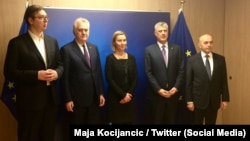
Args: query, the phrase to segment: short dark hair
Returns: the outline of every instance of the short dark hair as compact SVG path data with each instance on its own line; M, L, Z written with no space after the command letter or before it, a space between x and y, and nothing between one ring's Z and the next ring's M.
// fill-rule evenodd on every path
M24 20L28 23L26 24L30 25L28 21L29 18L33 18L36 13L41 10L45 10L44 9L42 6L38 5L31 5L27 7L24 15Z

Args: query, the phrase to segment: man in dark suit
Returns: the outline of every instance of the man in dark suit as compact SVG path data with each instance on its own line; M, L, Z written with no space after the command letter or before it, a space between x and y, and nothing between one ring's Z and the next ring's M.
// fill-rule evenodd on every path
M147 99L148 104L148 115L149 119L148 124L175 124L176 114L178 107L179 90L180 90L183 84L184 74L184 63L181 49L178 45L168 43L167 38L168 40L168 33L169 31L167 22L159 22L155 24L155 30L154 32L157 39L157 43L151 45L146 48L144 56L145 62L145 70L147 78L149 83Z
M212 52L213 45L213 41L212 36L208 34L203 34L199 39L199 47L201 50L201 52L195 55L191 56L188 60L187 64L186 79L186 93L187 107L189 110L194 112L194 124L203 124L205 121L205 124L212 124L212 125L216 123L217 113L219 108L226 109L227 105L229 101L229 94L227 78L226 62L224 57L218 54Z
M61 77L63 70L58 44L55 39L43 33L43 31L47 28L48 20L47 15L43 7L36 5L31 5L26 10L24 18L28 25L28 32L24 34L14 38L9 41L7 53L4 66L4 74L6 78L16 82L16 96L18 128L18 141L33 141L37 140L46 141L53 141L55 132L57 111L57 107L59 103L58 91L57 87L56 80Z
M101 65L99 53L97 46L91 43L87 42L89 36L90 24L88 20L84 18L77 18L74 22L73 31L75 38L72 42L68 43L61 48L61 53L64 67L64 71L62 81L63 94L64 96L66 111L70 112L71 122L73 124L101 124L100 117L100 106L104 106L105 100L103 94L103 81Z

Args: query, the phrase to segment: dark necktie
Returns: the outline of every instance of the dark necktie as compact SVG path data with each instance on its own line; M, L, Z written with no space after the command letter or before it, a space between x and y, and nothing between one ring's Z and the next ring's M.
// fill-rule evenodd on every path
M90 58L90 57L87 51L86 46L83 45L84 52L84 56L86 61L89 66L90 67L91 67Z
M205 64L206 68L209 78L210 80L211 78L211 70L209 60L208 61L209 55L204 56L206 57L206 63Z
M162 53L164 61L165 61L166 67L168 66L168 60L166 59L168 59L165 49L166 48L163 44L162 49Z

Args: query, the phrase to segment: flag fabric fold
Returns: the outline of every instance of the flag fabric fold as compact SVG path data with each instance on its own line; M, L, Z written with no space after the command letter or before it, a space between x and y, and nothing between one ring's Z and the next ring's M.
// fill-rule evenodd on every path
M25 20L22 22L22 24L20 28L19 35L21 35L27 32L28 30L28 25Z
M171 34L170 33L169 41L167 42L179 45L181 47L183 54L184 64L186 69L186 64L188 57L192 56L192 55L196 54L196 50L193 42L192 37L189 31L189 29L186 23L184 15L182 11L183 10L180 10L177 21ZM176 122L179 124L192 124L192 112L188 111L186 107L185 94L185 78L184 81L182 89L180 91L181 95L179 98L180 101L179 105L179 109L178 109Z
M14 81L10 80L7 78L5 78L5 80L2 92L1 99L6 106L7 106L11 113L14 117L15 118L17 119L16 102L16 83ZM28 29L28 25L27 25L26 21L23 21L21 26L20 28L19 35L26 33Z
M2 89L2 94L1 98L4 103L8 108L13 116L16 118L17 118L16 105L16 100L15 87L15 83L12 81L6 79L4 83L3 90Z
M196 50L193 42L192 37L187 26L183 12L184 11L180 11L177 21L171 34L170 35L169 39L169 43L173 43L179 45L181 48L182 49L185 62L186 65L186 62L187 58L195 54L196 54Z

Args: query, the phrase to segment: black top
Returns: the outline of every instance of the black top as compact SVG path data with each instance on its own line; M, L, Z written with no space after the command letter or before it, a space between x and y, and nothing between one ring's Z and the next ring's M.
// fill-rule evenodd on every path
M135 117L135 106L134 99L128 103L124 104L120 104L120 100L124 98L127 92L134 96L134 92L136 87L138 77L137 74L137 70L136 61L134 56L130 54L128 54L128 59L118 59L112 54L111 54L106 57L105 73L108 85L107 96L107 108L108 120L109 122L118 123L132 123Z

